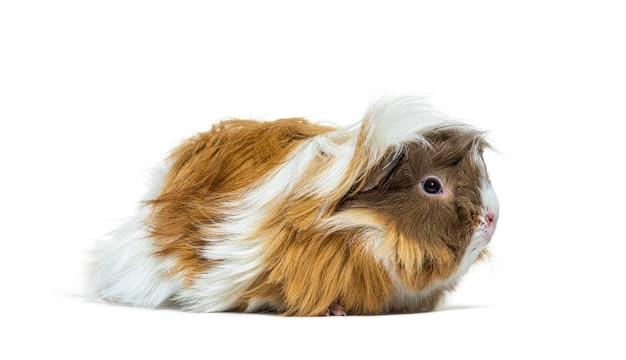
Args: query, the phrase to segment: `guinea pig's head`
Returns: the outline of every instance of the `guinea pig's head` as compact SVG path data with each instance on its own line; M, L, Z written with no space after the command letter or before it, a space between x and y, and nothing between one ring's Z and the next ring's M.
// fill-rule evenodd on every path
M472 262L484 252L495 230L498 218L499 206L489 178L482 152L489 147L482 133L467 126L455 125L437 127L424 131L419 140L409 141L388 154L367 176L366 185L344 200L343 208L362 209L372 212L385 223L390 225L412 247L404 252L427 253L434 254L430 262L435 263L442 258L450 259L449 273L460 267L466 254L473 256ZM446 271L431 269L439 274L433 277L446 277ZM421 264L430 260L420 257Z

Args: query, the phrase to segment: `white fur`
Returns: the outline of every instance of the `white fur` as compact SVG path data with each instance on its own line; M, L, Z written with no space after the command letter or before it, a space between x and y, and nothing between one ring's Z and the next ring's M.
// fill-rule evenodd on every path
M348 141L343 144L334 144L332 148L332 154L331 163L327 170L320 174L317 174L317 179L312 184L312 189L300 189L300 191L314 193L323 198L336 191L342 182L346 180L345 176L348 171L354 152L355 143L356 141L353 135ZM316 137L314 141L318 144L321 153L325 151L321 144L328 145L332 140L332 136L322 136Z
M317 143L308 140L293 154L291 158L250 191L244 194L241 199L228 205L224 212L228 217L225 221L217 225L207 227L207 245L203 254L205 258L220 261L206 272L200 275L189 288L182 289L175 299L187 309L194 311L209 312L230 310L235 306L238 299L259 273L266 240L257 231L262 222L271 216L270 205L289 193L308 165L318 153Z
M482 202L485 209L490 211L494 214L497 220L499 213L499 203L495 192L490 182L485 180L483 187L482 185L481 194Z
M108 238L98 243L93 254L93 262L89 281L89 285L92 295L97 298L124 304L147 307L158 307L168 300L182 285L181 279L168 274L174 263L173 259L163 258L155 258L152 240L148 235L145 222L149 212L147 208L141 207L134 216L118 229L110 234ZM145 196L146 200L154 198L160 190L169 167L165 165L154 174L151 188Z
M367 144L376 155L382 155L389 147L393 147L411 140L424 140L422 136L423 132L436 127L457 124L446 116L436 111L421 98L414 96L403 96L399 97L384 97L372 104L366 113L363 121L363 125L367 131Z
M319 178L315 183L313 191L320 195L324 196L333 192L339 187L342 181L356 181L345 176L356 153L359 137L365 134L364 141L361 145L365 147L367 158L359 175L363 175L370 167L375 165L389 149L395 149L397 154L401 153L402 145L409 141L425 141L421 135L426 131L441 126L448 126L452 125L463 126L463 124L454 121L436 111L421 98L414 96L405 96L401 97L384 97L375 102L369 107L361 121L351 127L340 129L329 134L317 136L314 140L320 152L332 156L331 165Z

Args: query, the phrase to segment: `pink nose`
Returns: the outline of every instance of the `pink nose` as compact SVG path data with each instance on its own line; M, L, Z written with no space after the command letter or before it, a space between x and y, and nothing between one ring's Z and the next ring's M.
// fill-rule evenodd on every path
M486 215L485 216L485 222L490 226L494 225L494 224L496 220L495 215L492 211L488 211Z

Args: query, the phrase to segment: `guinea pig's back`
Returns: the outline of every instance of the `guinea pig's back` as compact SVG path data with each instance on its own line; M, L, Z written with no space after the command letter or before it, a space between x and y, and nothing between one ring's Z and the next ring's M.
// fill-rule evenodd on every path
M298 160L293 158L297 148L310 138L333 130L329 127L312 124L302 119L283 119L271 122L232 120L219 123L208 132L199 134L176 148L151 180L151 188L136 215L98 244L94 253L89 285L96 297L115 302L138 306L157 307L169 300L173 300L190 310L207 311L229 310L236 305L237 295L255 275L254 266L260 261L262 244L254 238L254 231L274 194L292 185L290 175L294 171L288 166L298 166Z

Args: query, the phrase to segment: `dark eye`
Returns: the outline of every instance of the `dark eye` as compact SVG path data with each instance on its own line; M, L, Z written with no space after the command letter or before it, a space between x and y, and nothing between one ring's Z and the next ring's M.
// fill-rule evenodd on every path
M434 177L430 177L426 179L422 182L422 187L425 192L429 194L437 194L442 193L442 186L440 180Z

